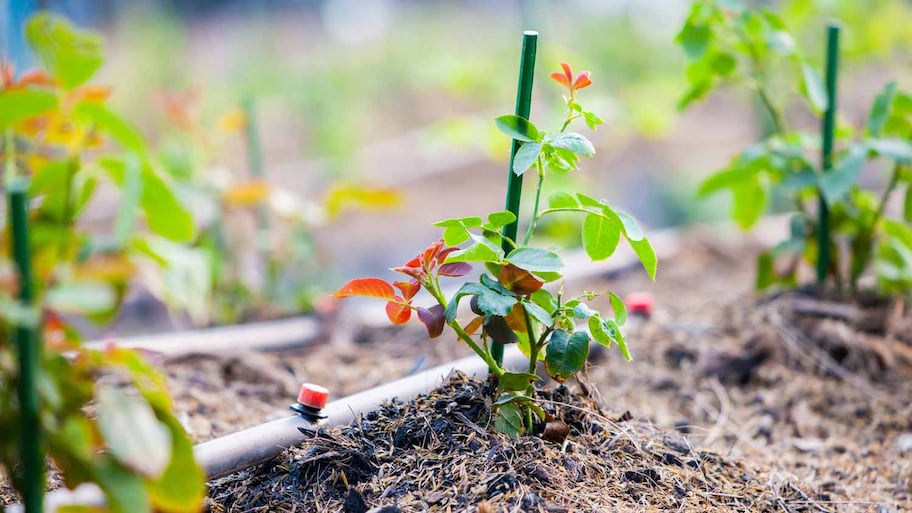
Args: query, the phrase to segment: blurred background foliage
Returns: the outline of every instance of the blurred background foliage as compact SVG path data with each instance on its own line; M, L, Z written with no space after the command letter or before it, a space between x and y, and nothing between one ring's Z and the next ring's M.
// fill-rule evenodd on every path
M599 153L578 175L570 176L655 228L724 218L726 198L697 202L694 193L702 178L723 165L736 149L761 137L764 122L747 93L725 90L683 115L676 106L686 88L684 55L673 41L689 10L689 0L195 0L94 0L9 0L0 14L5 24L5 54L16 49L10 29L16 10L27 4L60 13L105 35L107 58L99 80L115 87L109 104L141 130L173 176L199 187L249 186L249 154L236 114L242 98L254 98L265 180L275 189L299 195L297 222L309 223L306 236L291 239L302 251L295 258L329 263L350 272L372 272L408 256L436 235L430 222L455 215L473 215L501 204L509 141L496 133L492 118L512 110L521 30L536 29L541 35L533 118L546 126L562 115L558 92L543 79L563 61L592 72L595 85L587 90L587 102L607 123L591 136ZM879 85L889 80L907 81L912 33L907 30L912 4L905 0L786 0L754 2L780 11L811 63L821 65L824 24L835 18L844 24L843 115L861 119ZM340 213L333 205L376 186L402 192L400 213ZM388 241L376 223L414 225L405 240ZM557 218L548 228L557 239L577 240ZM814 125L816 120L796 112L796 124ZM329 210L335 222L322 233L320 227ZM329 279L322 263L315 273ZM204 235L199 244L216 244ZM251 247L243 237L235 245ZM193 201L196 210L206 201Z

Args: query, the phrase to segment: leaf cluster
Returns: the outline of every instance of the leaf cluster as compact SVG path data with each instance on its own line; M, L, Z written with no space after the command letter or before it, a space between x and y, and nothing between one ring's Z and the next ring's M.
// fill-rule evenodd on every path
M75 29L64 19L40 13L26 22L26 38L45 68L15 76L11 66L2 65L0 89L0 123L4 187L19 181L28 181L30 238L37 302L30 308L13 300L19 288L9 256L10 237L0 237L0 430L0 462L21 491L23 483L18 468L21 415L16 393L19 379L11 335L14 328L28 325L38 329L44 338L38 379L40 438L70 488L86 482L96 482L106 494L108 512L198 511L205 492L203 472L194 461L191 441L174 415L163 377L134 352L116 349L95 352L82 347L79 334L63 320L67 313L101 321L115 316L139 268L166 269L196 233L194 219L153 157L139 131L105 105L111 88L88 84L104 61L101 37ZM84 215L103 184L120 192L119 208L111 226L103 233L87 231ZM1 229L8 233L6 218Z
M521 143L513 160L512 172L521 175L534 168L538 176L534 206L528 221L528 231L523 241L504 236L504 228L518 221L510 211L494 212L484 218L472 216L446 219L435 224L443 229L442 238L407 263L391 270L407 276L408 280L390 283L380 278L361 278L349 281L338 290L335 297L363 296L387 300L387 316L397 325L408 321L414 310L432 338L439 337L447 326L486 363L499 382L493 424L496 430L513 435L531 432L537 422L545 419L545 412L536 404L533 383L539 380L535 372L540 361L548 375L561 383L585 368L591 341L609 347L616 344L625 358L632 358L622 328L627 316L623 301L615 294L588 292L568 297L560 285L564 264L559 252L532 245L536 223L545 215L571 212L581 216L583 249L594 261L611 257L622 238L628 241L652 279L657 265L655 252L634 219L605 202L580 193L560 192L550 198L547 206L540 209L540 194L544 180L551 172L564 173L578 169L579 159L593 155L596 149L584 135L565 131L572 121L581 117L593 128L601 121L576 103L576 90L590 83L585 71L574 82L568 66L563 65L567 75L556 73L571 93L564 98L569 112L561 130L552 134L537 127L530 121L515 115L498 116L495 123L504 134ZM516 343L530 361L524 372L509 371L493 358L493 346ZM461 277L473 274L473 265L482 269L450 295L441 285L441 277ZM589 306L591 300L605 295L613 307L607 316ZM429 307L414 306L416 295L423 289L432 299ZM463 308L468 298L468 311Z

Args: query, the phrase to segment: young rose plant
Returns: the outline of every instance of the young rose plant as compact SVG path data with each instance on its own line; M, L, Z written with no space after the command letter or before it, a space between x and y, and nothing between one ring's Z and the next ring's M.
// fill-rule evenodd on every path
M582 247L592 260L602 260L612 256L622 237L628 241L652 279L656 275L656 255L634 218L602 201L581 193L559 192L550 196L547 207L541 208L541 192L546 178L552 173L566 173L576 170L581 157L590 157L596 152L591 142L582 134L566 131L573 121L581 117L592 130L602 121L577 102L578 91L592 84L588 71L574 76L569 65L562 64L563 71L550 75L567 90L564 99L568 112L559 131L553 133L537 128L531 121L511 114L495 119L500 131L522 143L513 160L512 172L520 176L532 170L538 175L533 207L523 240L504 237L503 228L517 220L510 211L493 212L486 217L466 217L447 219L435 224L443 229L442 237L402 266L391 269L405 278L391 282L374 277L351 280L334 294L339 298L359 296L386 300L386 313L393 324L405 324L415 313L433 339L441 335L447 326L485 362L497 380L494 426L499 431L516 435L533 431L536 417L544 421L545 413L535 402L533 383L539 379L535 372L540 361L549 375L561 383L582 370L588 358L590 339L608 347L616 344L625 358L631 359L622 327L626 318L625 306L616 294L588 292L573 296L564 295L562 287L549 291L549 285L559 282L564 265L558 253L532 245L538 221L548 214L575 213L582 217ZM492 345L516 343L529 360L528 367L521 372L508 371L493 357ZM440 278L458 278L473 274L472 264L480 265L484 271L448 296ZM612 310L606 315L590 307L589 302L600 296L607 296ZM433 299L428 306L415 305L416 294L423 289ZM460 305L467 297L472 316L460 320Z
M807 112L821 116L828 102L823 80L800 52L783 19L768 9L752 9L733 1L702 0L695 3L677 39L688 58L687 78L691 87L680 102L682 108L727 83L748 85L754 92L770 124L767 137L736 155L728 166L710 176L700 187L700 196L729 191L733 197L731 218L745 230L754 226L775 197L785 201L792 212L790 237L758 257L757 288L762 290L776 285L790 287L797 285L799 264L803 260L815 268L825 251L830 265L825 274L836 291L856 295L861 278L870 275L882 295L909 295L912 288L912 154L912 96L889 82L874 100L865 126L857 128L841 121L835 130L836 144L831 164L824 172L813 160L820 148L820 135L794 129L785 113L795 107L793 97L800 94ZM890 169L886 187L881 192L862 187L861 180L868 161L886 162ZM818 248L819 225L814 210L821 195L829 209L830 248ZM893 213L887 207L896 195L902 207Z

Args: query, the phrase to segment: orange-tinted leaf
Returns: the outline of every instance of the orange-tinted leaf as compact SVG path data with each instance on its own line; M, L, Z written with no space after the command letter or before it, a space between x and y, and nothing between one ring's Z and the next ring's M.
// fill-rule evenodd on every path
M392 271L409 276L419 281L423 281L426 277L426 273L420 267L407 265L405 266L391 268Z
M432 244L427 248L423 252L420 256L419 259L425 268L431 268L433 265L436 257L440 251L444 244L443 240L441 239Z
M590 72L586 71L582 71L577 77L573 84L573 89L577 90L586 87L592 83L590 76Z
M394 300L387 303L386 308L386 312L389 319L393 324L405 324L410 318L412 309L408 304L403 304L404 300L400 296L395 296Z
M570 87L570 83L566 76L562 73L558 72L554 72L550 74L550 77L560 84L568 88Z
M393 285L401 291L406 301L410 300L417 294L421 287L420 283L415 280L410 280L408 281L404 281L394 282Z
M25 72L19 79L17 85L20 87L32 85L45 86L55 86L55 79L45 71L39 69L35 69Z
M522 295L530 294L535 292L543 286L544 282L536 277L528 271L519 268L511 264L505 264L501 269L498 275L499 282L507 289Z
M395 298L395 292L392 285L382 279L376 278L360 278L349 281L335 292L334 297L339 298L352 297L356 296L363 297L372 297L381 299L392 300Z
M477 316L471 320L464 328L464 330L467 334L471 335L478 331L478 330L483 324L484 320L482 316Z
M517 303L513 307L508 315L504 319L508 327L513 331L525 333L527 330L525 319L525 311L521 304Z
M254 180L246 183L234 186L224 191L223 196L224 201L230 206L239 207L253 206L262 203L269 195L270 190L269 186L266 182L259 180Z
M445 324L444 311L443 306L439 305L434 305L428 309L422 308L418 308L417 312L420 320L426 327L430 338L435 338L441 335Z
M12 63L4 59L0 58L0 84L4 89L12 86L14 79L14 73L15 69Z
M111 86L84 86L74 90L71 94L74 99L88 102L99 103L104 102L110 95L113 89Z

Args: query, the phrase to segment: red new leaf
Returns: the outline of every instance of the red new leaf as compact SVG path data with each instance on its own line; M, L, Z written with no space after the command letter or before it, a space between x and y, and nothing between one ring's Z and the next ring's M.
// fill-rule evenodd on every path
M414 280L407 281L403 281L395 282L392 284L401 291L406 301L410 301L418 292L420 290L421 286L419 282Z
M355 296L368 297L390 300L395 299L395 291L392 285L381 279L377 278L360 278L349 281L335 292L334 297L339 298L351 297Z
M395 296L394 300L387 303L386 308L386 312L389 319L393 324L404 324L411 318L411 309L409 305L405 304L405 300L399 296Z
M440 305L434 305L428 309L422 308L418 308L417 312L420 320L426 327L430 338L435 338L441 335L444 327L444 308Z

